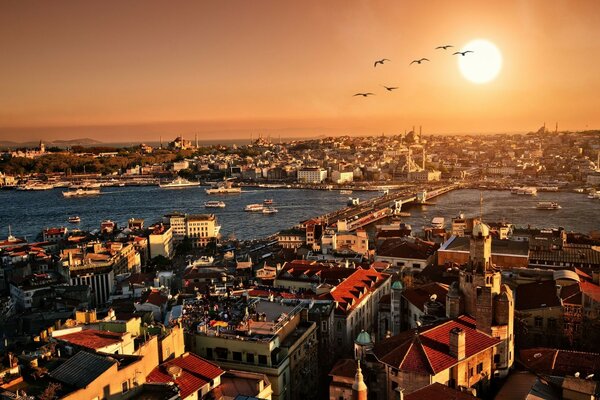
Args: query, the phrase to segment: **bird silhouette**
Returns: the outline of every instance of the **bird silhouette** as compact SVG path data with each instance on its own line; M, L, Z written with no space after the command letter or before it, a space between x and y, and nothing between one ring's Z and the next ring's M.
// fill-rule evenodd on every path
M439 46L434 49L443 49L445 50L451 47L455 47L451 45L442 45L444 46Z
M385 59L378 60L374 62L374 67L375 67L379 64L383 65L385 61L392 61L388 59L383 58Z
M392 91L396 89L398 89L398 87L388 87L384 85L381 85L388 91Z
M474 53L474 51L468 50L466 51L461 52L459 51L452 54L455 55L459 54L463 56L464 56L468 53Z
M374 93L366 92L368 93L357 93L352 97L357 96L361 96L366 97L370 95L374 95Z
M413 65L411 64L416 63L421 64L423 60L424 61L430 61L429 59L425 58L420 58L422 59L414 60L408 65Z

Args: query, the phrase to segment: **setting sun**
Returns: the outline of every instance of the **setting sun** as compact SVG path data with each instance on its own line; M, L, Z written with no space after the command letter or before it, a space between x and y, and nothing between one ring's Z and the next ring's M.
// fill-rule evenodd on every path
M460 71L465 78L470 81L477 84L481 84L489 82L495 79L501 70L502 64L502 54L495 44L487 40L479 39L470 42L463 47L461 52L467 52L465 55L457 54L459 58L458 62Z

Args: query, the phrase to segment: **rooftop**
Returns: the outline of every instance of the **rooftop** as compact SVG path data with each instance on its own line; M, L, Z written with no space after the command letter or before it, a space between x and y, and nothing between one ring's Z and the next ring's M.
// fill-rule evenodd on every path
M110 357L102 356L84 351L80 351L57 368L49 373L51 377L59 381L67 384L76 388L83 388L87 386L101 375L118 361Z
M123 338L126 334L106 331L102 331L94 329L89 329L56 337L56 339L94 350L101 349L108 346L122 342Z

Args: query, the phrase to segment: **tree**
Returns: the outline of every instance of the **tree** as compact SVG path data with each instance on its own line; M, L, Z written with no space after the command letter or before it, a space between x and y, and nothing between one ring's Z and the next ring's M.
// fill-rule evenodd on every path
M59 383L55 383L53 382L48 385L40 395L39 398L41 400L53 400L59 398L58 393L62 387Z

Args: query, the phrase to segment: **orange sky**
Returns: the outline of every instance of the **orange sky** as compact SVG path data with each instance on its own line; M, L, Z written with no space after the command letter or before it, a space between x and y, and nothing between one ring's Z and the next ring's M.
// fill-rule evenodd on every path
M380 1L374 0L228 1L31 1L0 2L0 139L21 141L41 138L48 139L90 137L106 141L149 140L197 132L202 139L245 137L262 132L285 136L397 133L421 124L425 133L527 131L536 129L544 122L573 130L600 127L600 2L571 0L473 1ZM499 46L505 62L497 80L481 86L467 82L459 73L456 57L432 48L447 43L460 47L474 38L485 38ZM414 57L429 57L431 64L407 66ZM351 96L358 91L374 91L376 96L365 99ZM399 86L396 92L384 94L381 84ZM390 58L391 62L373 69L374 59Z

